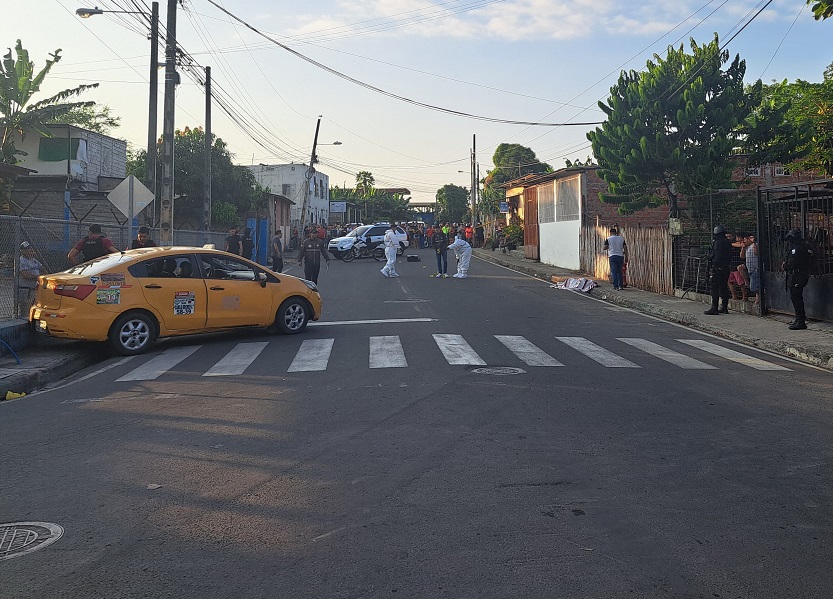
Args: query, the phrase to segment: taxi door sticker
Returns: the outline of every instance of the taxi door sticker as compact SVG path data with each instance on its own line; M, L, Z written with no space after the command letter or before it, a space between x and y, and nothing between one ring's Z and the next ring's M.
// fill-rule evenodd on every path
M174 315L191 315L195 314L195 291L176 291L174 295L174 300L173 311Z
M96 304L104 304L115 305L120 304L120 289L102 289L100 288L96 290Z

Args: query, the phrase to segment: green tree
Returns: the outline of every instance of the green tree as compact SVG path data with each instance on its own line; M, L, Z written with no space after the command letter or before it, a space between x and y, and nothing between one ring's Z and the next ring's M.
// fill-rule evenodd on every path
M505 199L505 190L501 188L504 183L527 174L545 173L553 170L551 166L538 160L533 150L519 144L504 144L498 145L492 158L495 168L489 171L482 181L484 185L480 195L480 203L477 210L484 215L493 215L499 212L499 203Z
M833 0L807 0L807 5L812 5L812 10L816 20L821 20L833 17Z
M775 162L787 164L806 156L809 151L811 128L806 121L796 120L792 113L792 102L785 82L764 86L759 81L747 88L747 99L750 109L748 115L740 124L737 130L739 148L748 156L747 161L749 166L757 166Z
M356 176L356 184L355 189L362 197L368 197L375 184L375 177L368 171L360 171Z
M792 162L795 169L816 171L826 176L833 176L833 77L827 76L821 83L813 83L797 79L794 83L780 82L765 87L764 93L787 106L786 118L794 128L803 134L796 148L797 159ZM790 161L781 160L784 164Z
M622 72L607 101L598 104L608 117L601 127L587 134L600 168L597 172L608 184L608 193L600 194L602 200L620 204L620 211L625 213L668 201L670 217L678 216L677 196L680 192L692 195L730 185L732 168L729 158L736 142L733 132L749 113L743 86L745 63L737 55L725 70L721 67L730 60L728 51L720 50L718 36L701 46L691 39L692 56L686 53L682 45L677 49L669 47L666 59L655 54L655 61L648 61L646 72ZM663 189L665 197L657 195L657 189Z
M469 211L468 196L468 191L466 188L452 184L446 184L436 192L436 198L440 221L447 222L458 222L462 221Z
M69 124L78 126L105 135L109 135L112 131L120 126L120 117L113 115L109 106L85 106L74 109L61 116L50 119L47 123L54 124Z
M40 101L32 102L33 98L51 69L60 59L60 48L51 54L45 65L39 72L35 72L34 63L30 61L28 52L22 46L21 40L17 40L14 52L10 48L0 64L0 162L11 164L17 163L17 156L26 154L15 147L15 135L23 137L30 132L35 132L47 137L52 137L45 124L56 120L74 110L92 106L95 102L66 102L87 90L97 87L98 84L81 85L74 88L64 90Z
M202 128L187 128L175 131L174 148L174 193L178 196L175 209L177 222L188 220L197 224L202 222L204 190L204 165L205 135ZM238 219L249 210L257 210L265 205L264 194L268 191L259 185L251 171L244 166L232 164L233 155L228 151L226 143L220 137L212 136L212 164L211 168L212 206L224 202L235 207ZM146 158L146 151L140 150L128 164L128 173L144 179ZM162 150L160 142L158 149L157 189L161 189L162 166L161 162Z

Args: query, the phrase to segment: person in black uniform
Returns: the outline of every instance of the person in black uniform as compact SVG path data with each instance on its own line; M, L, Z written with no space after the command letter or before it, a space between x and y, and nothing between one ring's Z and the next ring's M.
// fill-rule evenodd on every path
M322 255L329 265L330 259L326 249L326 242L318 238L316 230L311 227L308 232L308 238L303 241L300 245L300 250L298 256L298 261L299 267L303 262L305 278L317 284L319 269Z
M726 228L722 225L717 225L714 229L714 238L711 252L709 256L709 261L711 272L711 296L712 304L710 309L703 313L707 315L728 314L728 302L730 295L728 284L732 254L732 245L726 236ZM718 303L722 299L721 307L718 310Z
M802 330L807 328L806 323L805 305L803 297L803 291L808 282L813 259L813 251L802 237L800 229L792 229L787 233L786 238L790 246L784 266L787 276L787 285L794 308L795 314L795 320L787 326L791 330Z

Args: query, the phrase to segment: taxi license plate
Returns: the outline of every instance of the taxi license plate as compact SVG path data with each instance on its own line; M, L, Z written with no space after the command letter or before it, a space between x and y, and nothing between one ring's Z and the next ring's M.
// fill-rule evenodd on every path
M44 333L44 334L48 333L47 326L47 322L43 320L39 320L35 321L35 330L40 333Z

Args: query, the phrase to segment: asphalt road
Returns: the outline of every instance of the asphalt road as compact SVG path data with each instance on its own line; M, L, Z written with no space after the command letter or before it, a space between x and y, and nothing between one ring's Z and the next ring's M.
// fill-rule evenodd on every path
M833 498L833 398L830 374L594 300L476 259L466 280L430 278L434 257L422 250L423 263L399 262L400 279L383 279L374 260L335 262L319 281L324 299L324 321L297 336L274 336L256 331L164 341L153 353L131 359L108 358L63 387L0 405L0 523L27 521L56 523L65 529L62 538L40 550L0 562L0 598L15 598L535 597L548 598L824 598L832 596Z

